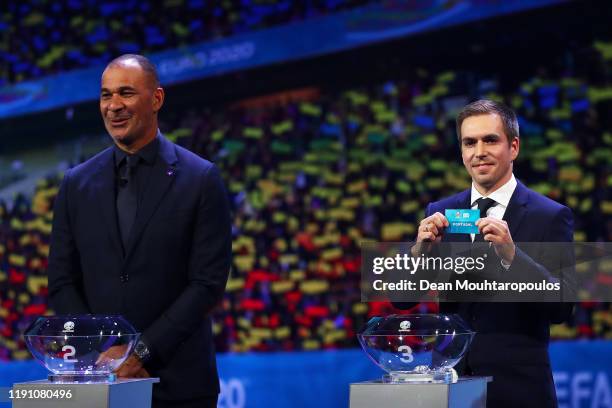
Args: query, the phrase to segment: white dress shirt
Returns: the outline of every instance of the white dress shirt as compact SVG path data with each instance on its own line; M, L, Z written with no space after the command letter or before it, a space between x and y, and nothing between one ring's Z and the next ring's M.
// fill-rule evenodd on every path
M489 208L486 213L486 216L490 216L494 218L502 220L512 195L517 185L517 181L512 173L510 180L486 197L494 200L497 204ZM478 192L473 183L472 182L471 195L471 209L477 209L478 207L476 200L484 196ZM511 265L500 259L502 267L507 271ZM475 234L470 234L472 242L475 240Z
M512 195L517 185L517 181L512 173L510 180L486 197L494 200L497 204L491 207L487 211L485 215L502 220ZM471 193L471 208L474 209L478 208L476 201L484 196L478 192L473 183L472 182ZM476 234L470 234L473 243Z

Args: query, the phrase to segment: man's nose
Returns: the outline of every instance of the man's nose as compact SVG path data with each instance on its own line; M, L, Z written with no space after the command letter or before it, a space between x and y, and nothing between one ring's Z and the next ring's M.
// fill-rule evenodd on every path
M476 149L475 154L477 157L481 157L486 156L485 143L481 140L476 143Z
M121 110L124 106L124 105L119 95L115 94L114 93L111 97L108 107L108 109L112 111L116 111Z

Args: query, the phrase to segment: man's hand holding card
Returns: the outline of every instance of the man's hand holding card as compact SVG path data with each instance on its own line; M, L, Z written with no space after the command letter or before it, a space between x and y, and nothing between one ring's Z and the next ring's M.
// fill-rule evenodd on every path
M439 211L422 220L418 228L417 243L413 249L413 254L417 254L423 252L427 252L427 246L423 247L423 243L440 242L445 233L470 234L482 234L484 240L492 243L497 254L500 258L505 266L509 266L513 261L515 254L515 246L506 221L491 217L480 218L480 211L477 209L446 209L443 216Z

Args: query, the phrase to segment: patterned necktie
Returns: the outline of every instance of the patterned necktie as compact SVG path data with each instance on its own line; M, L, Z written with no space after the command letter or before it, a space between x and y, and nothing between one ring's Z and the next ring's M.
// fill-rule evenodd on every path
M486 218L488 209L496 205L497 203L494 199L487 198L482 197L475 201L480 211L480 218ZM476 234L473 242L484 242L484 234Z
M138 201L137 192L137 188L135 180L135 173L139 160L139 156L132 155L128 155L125 162L120 168L120 176L116 202L119 227L124 250L127 251L128 240L136 216Z

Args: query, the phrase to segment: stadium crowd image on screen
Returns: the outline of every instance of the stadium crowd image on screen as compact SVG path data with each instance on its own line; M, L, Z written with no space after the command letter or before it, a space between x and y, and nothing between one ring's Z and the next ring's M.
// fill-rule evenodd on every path
M470 401L489 407L612 407L612 322L609 242L612 238L612 55L611 8L606 2L450 0L428 2L355 0L210 2L197 0L138 1L8 1L0 16L0 408L27 403L31 382L48 378L50 372L33 358L25 335L37 319L67 318L35 346L36 357L70 368L81 363L81 343L110 359L103 373L110 387L125 381L149 381L151 407L346 407L373 406L367 396L382 395L375 406L394 403L392 393L360 392L370 382L383 385L386 366L405 387L433 385L437 396L470 385L479 390ZM137 334L102 333L95 343L72 340L86 316L122 316ZM84 352L84 370L104 362ZM401 404L421 393L411 391L396 398ZM377 331L384 321L395 324L387 333ZM38 389L38 402L51 391ZM420 319L430 319L420 333ZM464 379L479 377L479 386Z

